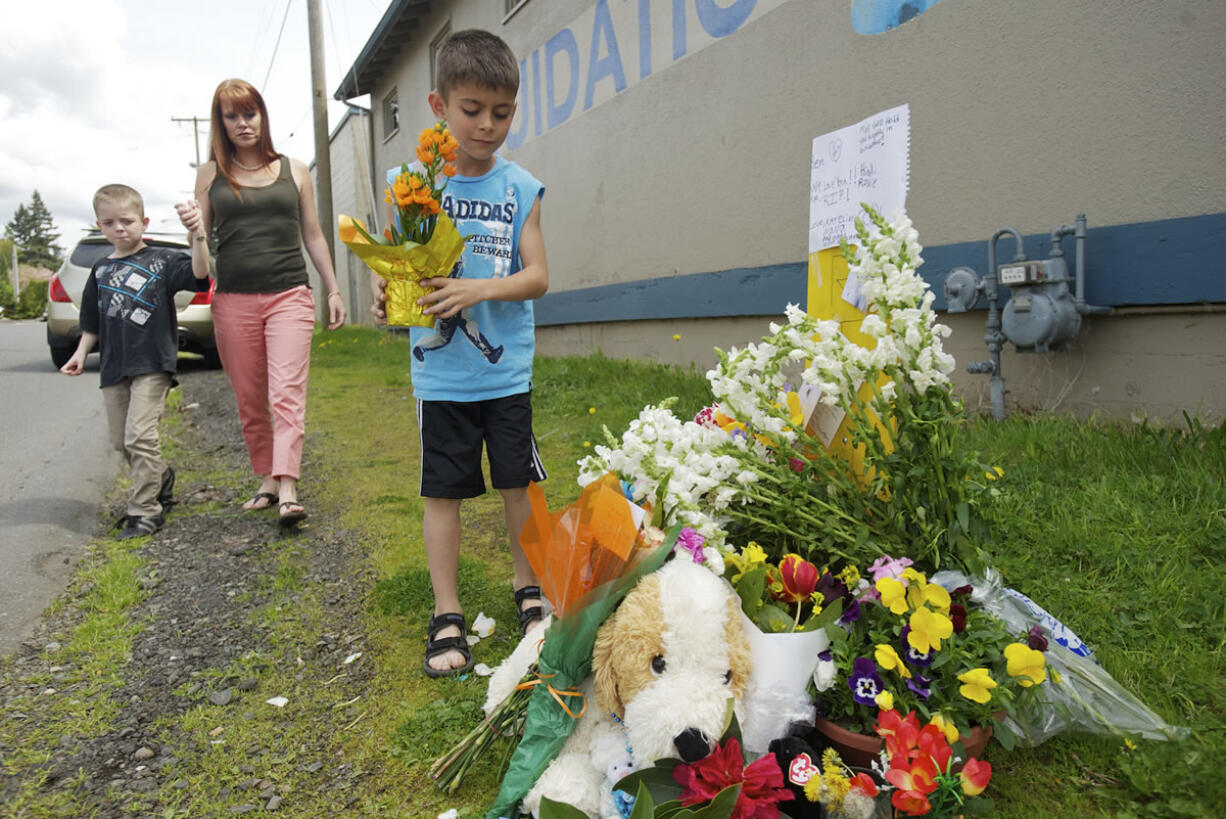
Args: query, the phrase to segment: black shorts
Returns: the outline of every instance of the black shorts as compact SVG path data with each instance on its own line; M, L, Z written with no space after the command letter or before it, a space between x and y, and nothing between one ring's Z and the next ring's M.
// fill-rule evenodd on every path
M417 414L421 451L421 475L420 494L424 497L462 499L480 496L486 492L481 463L483 443L489 460L491 482L495 489L525 488L531 481L542 482L547 476L532 433L531 393L523 393L502 398L473 402L417 401Z

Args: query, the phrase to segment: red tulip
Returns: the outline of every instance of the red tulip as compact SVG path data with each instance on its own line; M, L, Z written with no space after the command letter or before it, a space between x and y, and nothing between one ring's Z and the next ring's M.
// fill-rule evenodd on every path
M800 603L808 600L815 590L819 577L818 568L794 553L785 556L779 567L783 587L782 598L790 603Z
M961 786L964 793L969 796L977 796L985 789L991 777L991 768L990 763L971 758L965 764L961 772Z

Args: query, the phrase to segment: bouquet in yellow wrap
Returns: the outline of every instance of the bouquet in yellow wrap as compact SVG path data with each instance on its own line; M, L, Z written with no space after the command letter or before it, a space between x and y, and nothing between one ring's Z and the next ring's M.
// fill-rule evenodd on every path
M401 172L386 191L385 200L393 207L396 218L380 238L372 236L361 221L345 215L339 217L338 232L342 242L376 274L387 281L385 315L390 326L433 326L433 316L423 314L417 300L429 290L419 283L424 279L447 276L462 255L465 240L449 217L440 208L441 195L450 177L454 176L457 142L441 119L420 133L417 154L421 170L412 170L402 162Z

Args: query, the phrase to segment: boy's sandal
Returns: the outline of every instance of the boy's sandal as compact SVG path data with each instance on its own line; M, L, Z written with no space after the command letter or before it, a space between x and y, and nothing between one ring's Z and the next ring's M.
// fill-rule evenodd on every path
M518 614L521 634L526 634L533 623L542 620L544 615L543 607L539 605L523 608L523 602L530 600L540 600L542 595L540 587L535 585L531 585L515 590L514 595L515 603Z
M262 511L271 508L279 499L277 494L269 492L259 492L243 505L243 511ZM256 505L262 500L266 502L262 505Z
M473 660L466 636L466 624L464 616L460 613L450 612L431 617L428 623L426 644L423 668L428 677L435 678L462 674L473 668ZM429 664L429 660L452 651L460 653L465 661L464 665L455 668L435 669ZM450 626L457 627L460 631L460 636L438 638L437 633Z
M283 528L292 527L308 517L307 513L302 505L298 500L281 502L279 509L279 525ZM286 513L286 507L298 507Z

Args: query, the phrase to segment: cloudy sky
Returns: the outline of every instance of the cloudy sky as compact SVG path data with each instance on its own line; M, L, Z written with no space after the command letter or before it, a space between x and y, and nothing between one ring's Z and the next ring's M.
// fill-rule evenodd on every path
M177 229L173 203L191 196L196 155L192 122L172 122L172 118L208 117L212 93L222 79L241 76L261 90L267 104L276 149L308 162L314 153L306 0L212 0L206 3L169 0L0 0L0 232L37 189L55 219L61 246L68 250L85 227L92 225L91 195L102 184L123 181L143 194L152 229ZM389 0L322 0L327 95L331 97L389 5ZM207 122L200 123L199 148L202 159L207 159ZM337 124L345 106L329 103L329 129Z

